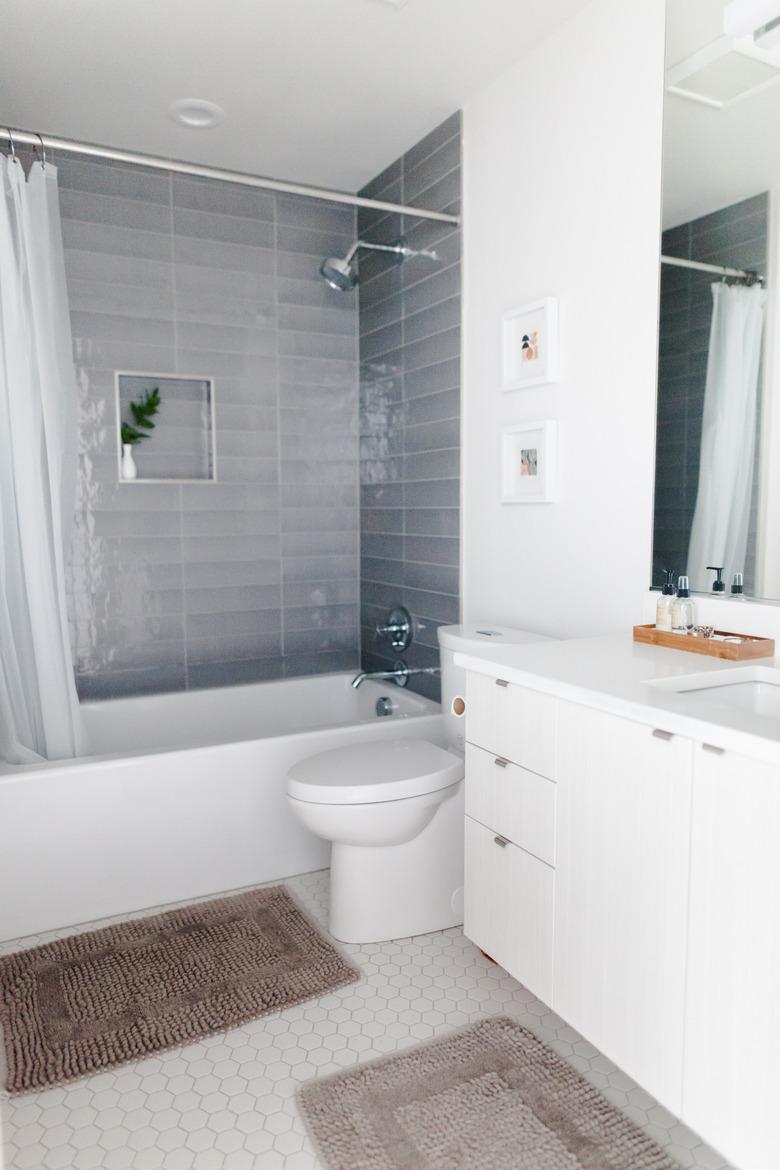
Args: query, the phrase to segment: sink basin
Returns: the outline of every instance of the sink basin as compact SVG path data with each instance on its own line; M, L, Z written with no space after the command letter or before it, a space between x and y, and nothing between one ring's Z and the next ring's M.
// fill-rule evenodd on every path
M678 695L677 709L688 714L712 718L721 715L742 712L769 719L780 719L780 670L762 666L745 666L659 680L649 681L651 687Z

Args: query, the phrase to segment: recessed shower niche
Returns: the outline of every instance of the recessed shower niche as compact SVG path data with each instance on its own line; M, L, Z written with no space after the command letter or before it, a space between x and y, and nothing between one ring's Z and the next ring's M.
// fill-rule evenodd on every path
M214 382L210 377L154 374L116 371L118 473L120 481L128 483L216 481Z

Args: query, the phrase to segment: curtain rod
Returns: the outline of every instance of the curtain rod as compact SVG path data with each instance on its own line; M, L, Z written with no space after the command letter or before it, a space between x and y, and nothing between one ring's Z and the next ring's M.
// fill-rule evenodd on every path
M137 153L21 130L0 127L0 140L5 140L11 146L22 144L46 151L60 151L180 174L204 178L257 188L401 214L456 225L460 225L460 216L363 197L346 192L330 190L309 185L268 178L235 171Z
M728 276L750 280L756 282L763 282L764 277L754 271L746 270L685 259L661 255L661 262L667 265L711 273L723 276Z

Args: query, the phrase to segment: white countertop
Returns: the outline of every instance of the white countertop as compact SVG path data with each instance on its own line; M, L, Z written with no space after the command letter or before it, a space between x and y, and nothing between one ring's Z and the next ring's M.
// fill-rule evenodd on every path
M746 662L731 662L708 656L636 643L629 634L612 637L540 642L455 653L456 665L481 674L499 678L570 701L577 702L716 746L780 764L780 718L739 710L725 701L705 715L689 713L690 700L684 695L649 685L654 680L762 666L780 668L780 659L758 659Z

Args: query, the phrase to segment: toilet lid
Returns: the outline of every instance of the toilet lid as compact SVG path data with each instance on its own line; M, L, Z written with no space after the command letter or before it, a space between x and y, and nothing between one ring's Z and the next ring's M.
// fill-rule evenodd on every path
M296 799L323 804L365 804L396 800L426 794L456 784L464 775L463 759L426 740L409 738L366 742L324 752L307 758L292 767L288 774L287 793Z

